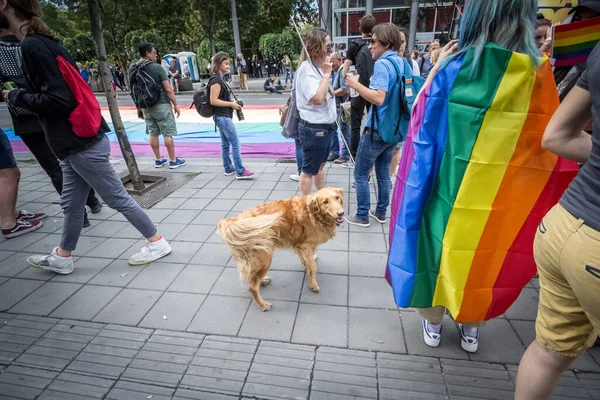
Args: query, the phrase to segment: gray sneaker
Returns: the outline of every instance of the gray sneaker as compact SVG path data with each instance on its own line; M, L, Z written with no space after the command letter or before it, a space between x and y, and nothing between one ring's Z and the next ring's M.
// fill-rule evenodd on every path
M356 214L351 217L345 217L345 221L349 224L357 226L365 227L369 227L370 226L370 222L368 218L363 219L359 217Z
M373 218L378 222L382 224L385 224L386 222L386 215L384 214L379 214L375 212L377 211L371 210L369 211L369 215Z
M68 275L74 271L74 266L73 262L72 257L61 257L57 255L58 246L57 248L56 246L50 255L35 255L28 257L26 261L31 266L43 270L48 270L64 275Z

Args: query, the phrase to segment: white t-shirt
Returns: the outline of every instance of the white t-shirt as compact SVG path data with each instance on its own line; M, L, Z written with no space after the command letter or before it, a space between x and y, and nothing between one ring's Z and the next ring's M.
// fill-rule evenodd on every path
M315 124L330 124L335 122L336 118L336 107L335 98L329 91L326 96L326 102L320 105L314 105L309 102L316 94L321 83L323 71L319 68L318 72L314 65L308 61L304 61L296 72L295 76L296 94L296 102L300 117L304 121Z
M411 59L412 63L412 75L415 76L420 76L420 69L418 63L413 59Z

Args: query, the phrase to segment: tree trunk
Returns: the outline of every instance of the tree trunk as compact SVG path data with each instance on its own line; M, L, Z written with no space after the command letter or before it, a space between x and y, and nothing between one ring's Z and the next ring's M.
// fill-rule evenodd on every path
M97 51L99 64L99 72L104 86L111 118L120 147L128 169L133 186L135 190L141 190L145 187L138 168L137 163L123 125L114 91L110 81L110 74L107 60L107 56L102 27L99 0L88 0L88 4L90 16L91 28Z

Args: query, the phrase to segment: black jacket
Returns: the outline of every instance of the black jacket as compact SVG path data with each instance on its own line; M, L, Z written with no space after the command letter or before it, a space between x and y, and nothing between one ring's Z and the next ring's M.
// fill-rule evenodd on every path
M73 95L67 83L63 78L58 67L57 58L59 54L76 68L74 60L62 46L54 39L41 35L28 35L22 43L23 69L27 84L27 91L21 90L14 90L10 92L9 101L20 107L25 108L37 113L45 132L47 142L55 155L62 160L73 154L86 149L101 140L105 133L111 131L103 118L98 135L90 138L83 138L76 136L73 132L69 117L75 106Z

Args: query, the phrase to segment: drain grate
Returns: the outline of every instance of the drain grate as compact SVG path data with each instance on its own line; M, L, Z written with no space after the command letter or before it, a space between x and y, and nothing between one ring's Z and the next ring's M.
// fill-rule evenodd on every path
M168 171L170 172L162 171L151 171L146 174L159 177L164 177L167 181L141 195L130 194L133 199L143 208L150 208L178 189L180 188L200 174L201 173L183 173ZM120 174L121 178L129 174L127 171Z

